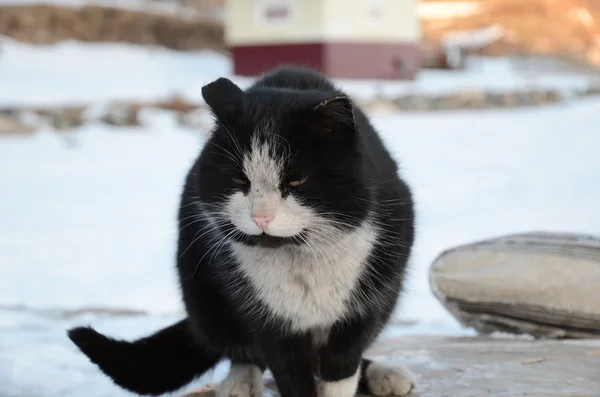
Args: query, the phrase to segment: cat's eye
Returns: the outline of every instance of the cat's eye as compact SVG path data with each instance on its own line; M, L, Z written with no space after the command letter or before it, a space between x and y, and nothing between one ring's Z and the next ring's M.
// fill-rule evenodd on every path
M236 178L235 177L231 177L231 180L234 184L242 186L245 185L247 185L248 182L242 179Z
M295 180L288 182L288 186L293 187L297 187L302 185L307 181L308 177L303 177L303 178Z

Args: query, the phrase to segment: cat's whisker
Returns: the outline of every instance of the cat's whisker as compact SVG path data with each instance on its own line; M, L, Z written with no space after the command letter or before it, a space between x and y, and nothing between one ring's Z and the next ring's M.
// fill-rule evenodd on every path
M192 279L194 278L199 266L202 262L202 260L218 246L224 239L217 242L211 246L210 247L204 254L200 259L195 267L191 277ZM223 238L222 234L216 232L215 236L206 243L206 245L210 245L211 242L218 238ZM232 230L228 232L227 235L231 234Z
M209 221L209 215L206 214L200 211L198 212L188 216L181 219L180 218L179 225L183 224L186 220L191 219L195 219L192 221L187 223L180 228L179 231L180 232L190 225L196 224L203 221Z
M239 234L240 233L237 229L233 228L233 230L229 233L226 234L228 235L223 236L218 249L213 251L213 253L209 259L209 263L213 261L214 256L221 252L222 248L226 246L227 246L230 241L230 239Z
M211 232L218 230L220 225L218 223L214 224L209 222L205 227L206 228L210 228L208 230L196 237L195 235L192 241L187 247L180 255L179 258L183 257L183 256L189 249L195 243L205 235ZM202 232L203 228L201 228L198 233Z
M228 127L221 121L217 119L217 122L226 132L230 138L233 142L237 151L237 154L241 157L239 158L243 158L243 151L237 139L236 139L234 134L232 134Z
M195 202L191 202L186 204L181 204L179 207L179 209L183 209L196 204Z
M243 158L242 158L239 153L237 157L227 149L220 145L215 142L208 142L211 144L224 151L225 153L214 152L215 154L224 156L224 157L229 159L231 160L237 165L241 167Z
M187 228L202 222L206 220L203 218L199 218L187 223L181 227L178 231L180 233Z
M302 236L301 237L302 241L306 244L307 247L315 257L323 256L323 252L319 250L318 246L312 242L311 241L308 237Z
M186 220L194 218L195 219L205 219L201 217L204 214L199 213L195 213L179 220L179 224L180 224L186 221Z

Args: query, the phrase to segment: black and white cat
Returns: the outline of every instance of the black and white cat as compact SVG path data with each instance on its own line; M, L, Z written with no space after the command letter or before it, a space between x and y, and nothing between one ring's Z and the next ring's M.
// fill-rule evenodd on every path
M410 189L398 176L397 165L362 111L320 74L309 69L282 67L262 77L245 92L225 77L204 86L201 93L216 118L214 131L187 175L179 212L180 229L177 268L188 318L145 338L132 342L114 340L83 326L69 331L70 338L113 382L134 393L155 395L179 389L224 359L232 360L231 372L217 390L218 397L261 397L263 371L270 369L282 397L351 397L357 392L381 396L408 394L415 385L414 377L406 368L369 361L362 356L390 319L400 292L414 237L414 213Z

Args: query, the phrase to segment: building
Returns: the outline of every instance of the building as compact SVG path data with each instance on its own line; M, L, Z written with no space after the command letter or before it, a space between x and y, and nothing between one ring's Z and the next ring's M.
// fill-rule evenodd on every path
M334 78L413 79L420 69L419 54L420 27L416 10L417 0L227 0L225 21L226 42L232 53L235 74L245 76L255 76L282 64L302 65L317 69Z

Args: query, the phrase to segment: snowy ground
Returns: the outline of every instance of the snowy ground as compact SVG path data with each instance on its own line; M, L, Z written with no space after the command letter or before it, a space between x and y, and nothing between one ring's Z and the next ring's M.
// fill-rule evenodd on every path
M35 46L22 44L0 36L0 106L94 103L110 100L155 100L177 94L201 102L201 87L219 76L229 76L232 72L231 62L226 56L207 51L184 53L158 48L103 43L82 45L75 42L66 42L51 46ZM568 94L599 81L599 77L565 73L516 73L511 62L503 59L480 59L472 61L470 69L460 72L424 70L416 81L410 82L403 81L389 82L339 80L339 85L350 94L365 100L379 94L387 97L406 93L445 93L470 90L487 89L502 92L532 87L555 88ZM251 82L246 78L233 78L243 87Z
M0 303L5 306L20 305L38 309L77 309L83 307L107 307L146 310L153 315L119 318L89 315L62 319L50 312L35 313L10 310L0 310L0 395L5 396L100 396L126 395L101 376L68 342L63 331L70 326L90 323L111 335L131 338L143 335L177 320L180 304L172 267L176 235L175 212L182 176L202 143L197 134L177 128L161 116L161 123L144 131L126 130L107 131L96 125L79 130L75 148L53 134L42 134L33 139L0 140L0 253ZM580 104L534 111L489 112L477 114L397 115L375 117L375 122L402 163L405 175L413 185L419 209L419 231L407 294L398 317L418 321L414 326L390 328L385 335L420 334L464 334L429 292L426 275L428 266L439 252L453 245L502 234L530 230L560 230L600 234L600 186L596 182L600 175L599 101L589 101ZM219 379L225 366L214 375Z
M74 132L74 143L49 130L28 138L0 138L0 397L106 397L129 395L113 385L68 342L64 329L88 323L115 337L135 338L180 319L181 311L173 268L176 233L176 207L184 173L202 145L202 134L177 126L169 113L152 111L144 112L144 129L114 128L91 124ZM388 328L385 336L415 334L462 335L471 332L460 328L431 295L427 282L427 268L441 251L454 245L507 233L542 229L600 234L600 167L599 100L589 100L541 109L427 114L377 114L372 119L402 164L403 172L413 187L418 205L418 234L407 291L397 317L416 324ZM72 43L35 50L10 43L0 59L0 102L68 102L76 100L102 101L117 95L136 97L165 95L176 89L198 96L200 83L228 73L228 61L206 54L179 55L162 50L157 52L118 46L82 46ZM146 311L147 315L119 317L89 314L65 317L60 314L64 310L96 307ZM459 76L426 74L420 83L425 87L443 86L445 79L457 87L470 81ZM223 364L215 373L199 382L219 379L227 367ZM344 83L368 91L371 83ZM520 79L505 72L508 85ZM503 85L480 76L482 84Z
M84 45L74 42L66 42L51 46L36 46L18 43L13 40L0 37L0 106L49 105L80 103L96 103L109 100L151 100L165 98L178 92L196 99L201 97L200 88L218 76L231 74L231 64L227 57L210 52L185 53L156 48L119 44L90 44Z

